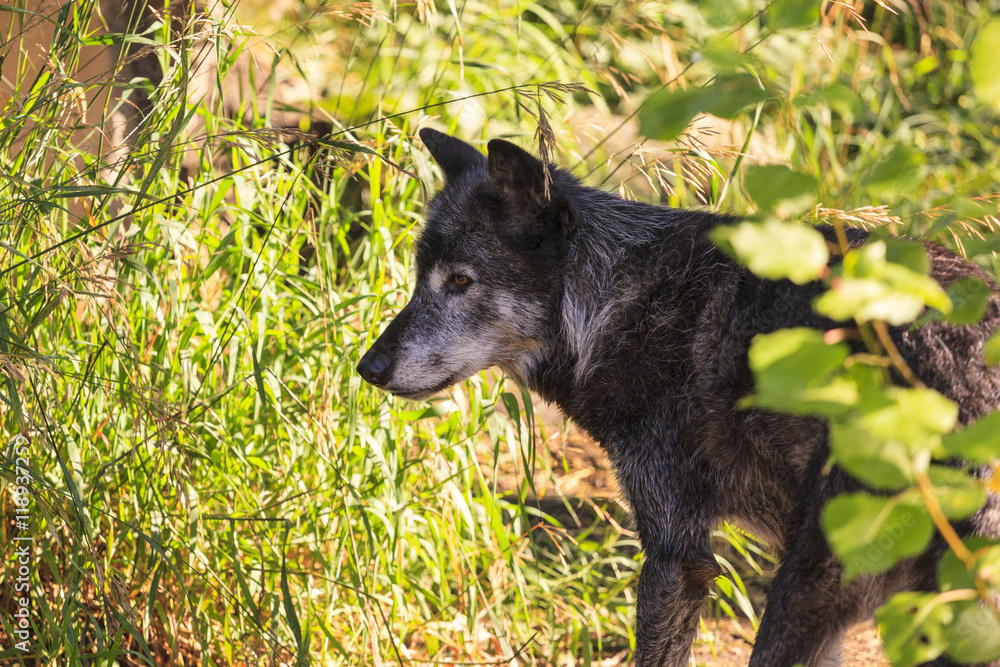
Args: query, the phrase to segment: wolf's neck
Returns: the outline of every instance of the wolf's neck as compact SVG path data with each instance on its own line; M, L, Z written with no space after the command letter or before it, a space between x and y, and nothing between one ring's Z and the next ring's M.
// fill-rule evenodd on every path
M713 226L732 221L726 217L630 202L604 193L588 193L584 199L576 230L569 247L557 335L544 360L535 366L527 383L547 400L556 403L577 422L584 423L595 410L637 411L636 418L649 401L647 393L670 392L689 378L691 361L688 348L710 288L732 265L704 235Z

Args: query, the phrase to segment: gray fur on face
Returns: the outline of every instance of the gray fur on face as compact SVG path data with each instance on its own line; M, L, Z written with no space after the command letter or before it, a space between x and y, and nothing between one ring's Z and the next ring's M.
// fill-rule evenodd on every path
M488 158L456 139L425 129L421 134L448 180L433 201L417 248L417 286L411 301L358 364L362 375L390 391L420 398L493 364L558 406L606 448L632 509L645 554L636 614L636 663L639 667L687 665L700 611L719 568L708 544L711 531L724 519L748 526L784 557L774 581L751 660L752 667L826 666L838 664L841 633L851 624L869 616L894 590L934 590L936 565L946 545L937 536L924 554L904 561L887 573L841 582L842 568L827 545L820 521L822 507L832 496L864 488L836 466L829 470L828 428L823 420L755 410L736 410L737 401L754 390L746 353L754 335L802 325L823 330L841 326L814 314L810 304L824 286L760 280L718 251L705 235L713 226L733 223L732 218L630 202L581 184L569 174L551 167L550 198L542 197L545 170L539 161L507 142L490 141ZM958 403L963 425L1000 408L1000 367L986 368L982 356L983 342L1000 327L1000 297L994 294L980 323L958 328L935 322L916 329L894 328L889 332L908 365L925 384ZM937 245L926 245L932 277L944 286L971 275L993 284L983 272ZM1000 497L990 494L983 510L955 527L962 533L1000 537ZM473 279L467 288L455 288L456 273ZM860 230L847 230L854 245L867 238ZM832 230L820 229L833 242Z
M498 365L509 366L516 379L522 358L543 346L542 342L531 336L531 320L541 317L538 305L489 288L469 264L438 263L427 275L420 278L413 298L404 311L409 323L397 339L392 380L383 387L390 392L415 400L423 399L482 370ZM455 274L467 276L472 283L462 294L449 292L448 280ZM482 321L483 314L488 314L489 322Z

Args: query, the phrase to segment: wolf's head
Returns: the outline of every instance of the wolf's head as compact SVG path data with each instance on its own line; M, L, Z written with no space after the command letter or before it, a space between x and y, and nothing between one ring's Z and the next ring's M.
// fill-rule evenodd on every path
M416 285L411 299L362 358L356 369L367 382L402 397L419 401L483 369L498 366L524 385L556 335L567 239L574 217L565 191L574 181L564 172L549 171L553 178L546 189L546 168L541 161L511 143L501 140L489 141L487 157L467 143L428 128L419 135L445 174L446 186L429 203L426 224L416 246Z

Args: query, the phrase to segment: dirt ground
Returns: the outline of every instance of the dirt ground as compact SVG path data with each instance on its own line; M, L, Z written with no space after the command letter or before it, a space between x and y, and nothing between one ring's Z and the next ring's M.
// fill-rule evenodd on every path
M539 446L545 446L551 454L551 463L556 489L546 488L545 475L536 473L535 484L540 496L554 502L558 496L607 504L621 504L610 462L602 448L571 424L566 429L560 410L537 399L534 404L538 419L544 432L544 438L539 438ZM696 664L708 667L742 667L748 664L752 646L753 632L750 622L745 619L738 625L729 620L706 619L708 637L701 633L695 645ZM844 667L889 667L876 629L871 621L851 627L846 634L842 652ZM505 490L514 490L523 477L523 472L516 461L507 461L499 469L498 487ZM559 512L559 502L546 503L546 511ZM763 590L751 591L751 597L763 600ZM745 582L751 587L752 580Z
M709 667L745 667L750 659L751 645L744 637L753 633L748 622L744 623L742 630L727 619L718 622L712 621L706 622L712 638L710 642L704 639L697 642L694 651L697 664ZM842 650L843 667L890 667L884 655L879 637L873 624L869 622L855 626L848 631Z

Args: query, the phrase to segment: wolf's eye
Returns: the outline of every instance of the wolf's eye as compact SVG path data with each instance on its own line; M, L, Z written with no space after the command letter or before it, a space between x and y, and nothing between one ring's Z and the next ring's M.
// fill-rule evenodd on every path
M463 274L453 274L451 278L451 282L457 287L462 288L468 287L471 283L471 278Z

